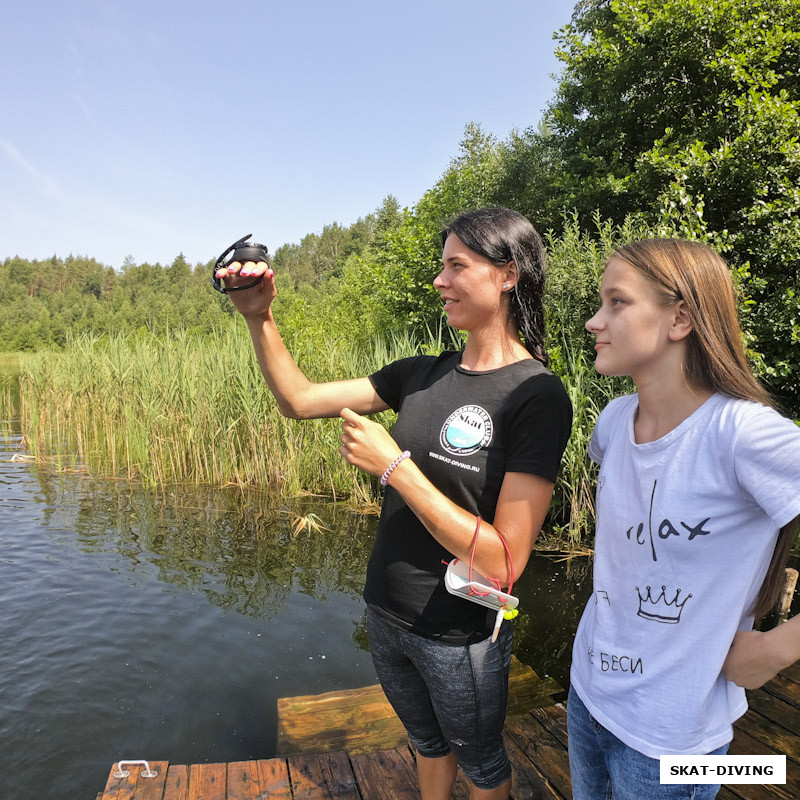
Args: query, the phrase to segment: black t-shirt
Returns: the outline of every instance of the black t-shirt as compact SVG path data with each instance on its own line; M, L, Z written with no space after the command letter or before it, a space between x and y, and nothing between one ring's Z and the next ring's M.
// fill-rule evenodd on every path
M415 464L443 494L460 506L492 523L502 482L507 472L525 472L555 481L572 422L572 408L561 382L535 359L526 359L489 372L473 372L460 367L461 352L415 357L395 361L369 377L379 396L399 414L391 435L402 449L410 451ZM445 564L455 557L435 540L395 490L387 485L378 531L369 563L364 597L368 605L390 622L426 637L454 644L466 644L482 640L493 630L494 611L448 593L444 585Z

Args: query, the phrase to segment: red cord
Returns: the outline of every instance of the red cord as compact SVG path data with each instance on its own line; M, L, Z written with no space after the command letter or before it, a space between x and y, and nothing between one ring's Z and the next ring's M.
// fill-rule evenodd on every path
M481 523L481 517L477 515L477 522L472 544L470 557L468 579L472 584L473 570L473 566ZM514 575L513 560L507 543L505 539L499 531L495 530L503 545L508 559L510 576L510 581L506 593L511 594L514 582ZM477 590L470 586L470 595L487 596L491 592ZM494 584L497 590L501 592L501 586L498 579L487 577L487 580Z

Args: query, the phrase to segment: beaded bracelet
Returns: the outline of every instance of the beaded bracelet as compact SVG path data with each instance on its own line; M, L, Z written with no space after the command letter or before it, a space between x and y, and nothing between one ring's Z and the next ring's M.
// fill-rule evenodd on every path
M382 486L386 486L389 478L392 473L400 463L411 455L410 451L406 450L401 453L387 468L380 478L380 483Z

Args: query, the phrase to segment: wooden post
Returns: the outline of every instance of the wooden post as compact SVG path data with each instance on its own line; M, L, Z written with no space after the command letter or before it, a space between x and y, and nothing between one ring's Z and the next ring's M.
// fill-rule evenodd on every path
M789 612L795 589L798 579L798 570L787 567L785 570L785 579L783 588L778 605L778 611L781 622L785 622Z

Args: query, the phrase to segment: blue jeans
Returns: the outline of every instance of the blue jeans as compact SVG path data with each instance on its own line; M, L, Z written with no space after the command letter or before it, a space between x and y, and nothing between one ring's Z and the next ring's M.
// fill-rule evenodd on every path
M459 646L438 642L392 625L372 610L368 610L367 621L373 662L384 692L407 731L414 747L423 757L438 758L453 752L464 773L480 789L492 789L506 781L512 774L502 736L505 717L513 633L512 624L504 623L495 644L489 638L471 645Z
M671 800L713 800L720 788L720 784L660 784L660 760L646 756L626 745L593 718L574 689L570 687L567 705L569 757L574 800ZM727 744L708 755L721 755L727 753Z

